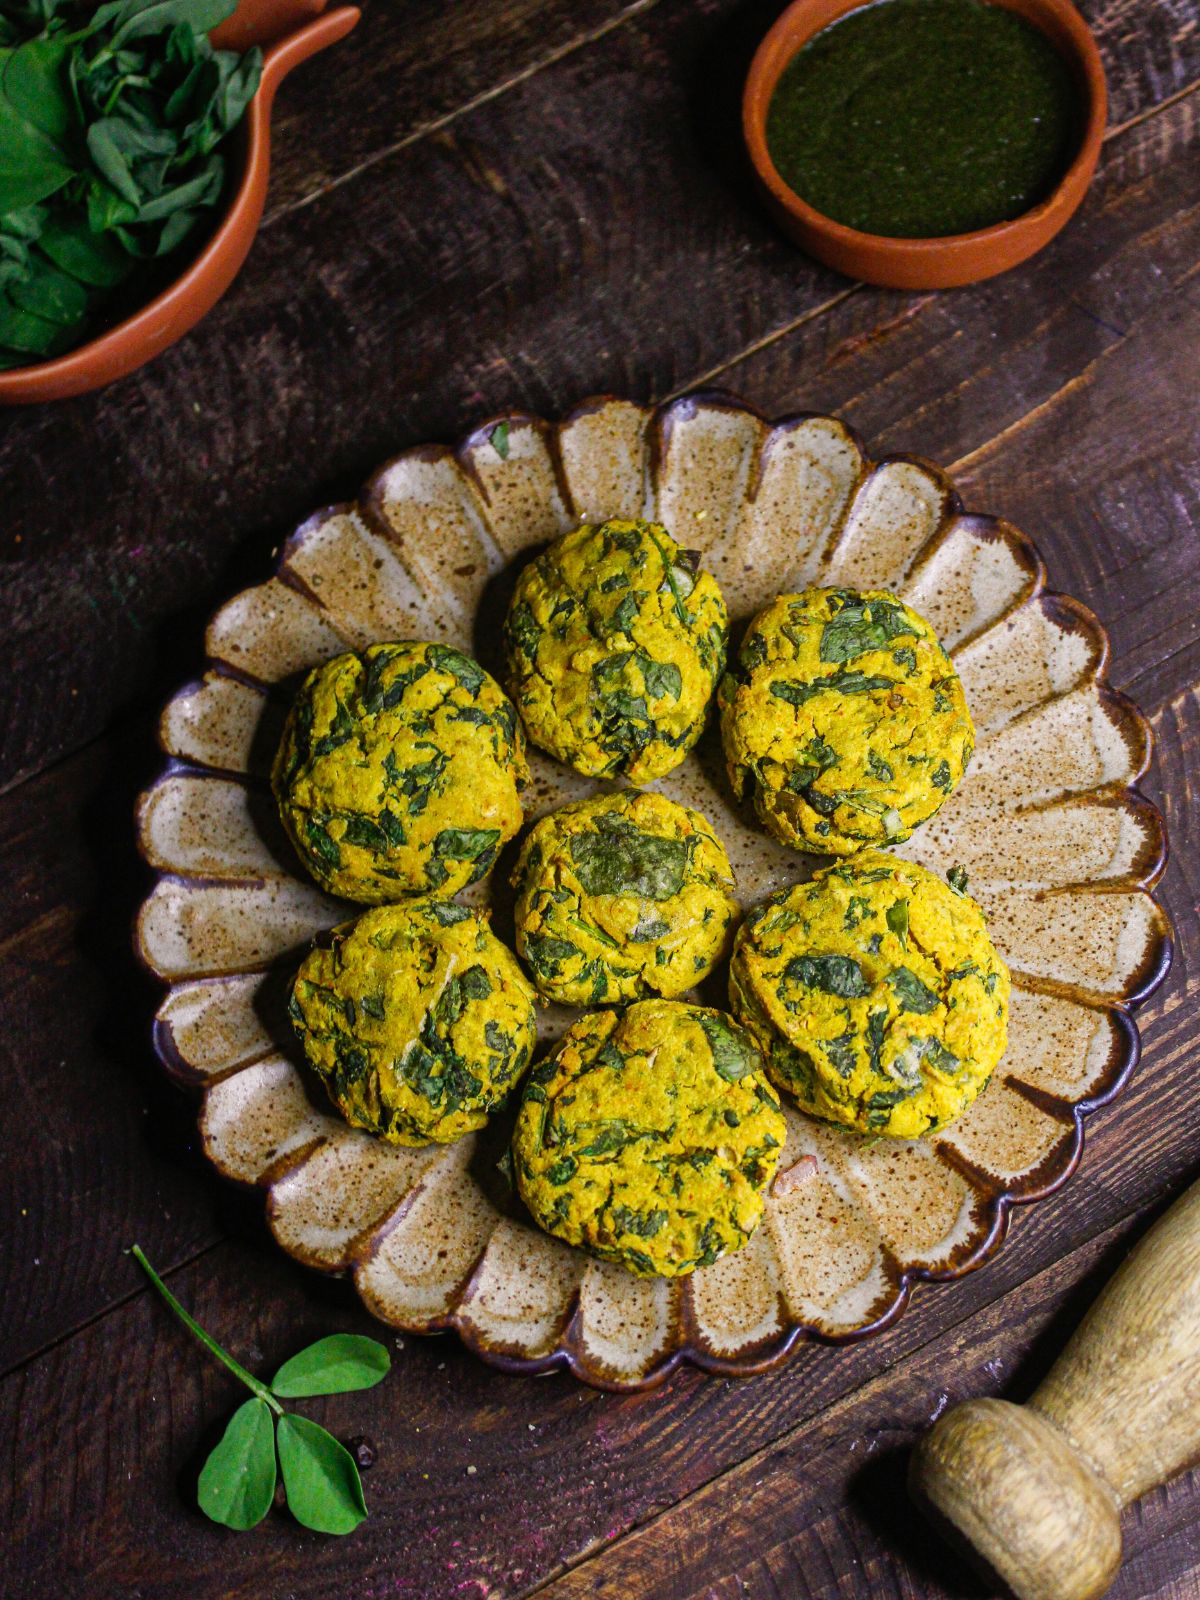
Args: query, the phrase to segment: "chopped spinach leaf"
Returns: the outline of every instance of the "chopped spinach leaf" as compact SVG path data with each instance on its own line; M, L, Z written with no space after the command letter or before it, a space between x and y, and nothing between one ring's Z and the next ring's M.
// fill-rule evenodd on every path
M744 1036L734 1030L720 1017L701 1014L698 1019L701 1027L708 1040L715 1070L725 1081L734 1082L740 1080L746 1073L754 1070L760 1064L757 1055Z
M917 1014L927 1014L935 1010L940 1001L938 995L924 984L911 969L902 966L896 968L889 974L888 981L902 1009Z
M688 867L689 851L687 842L638 832L622 833L596 831L572 835L571 840L572 861L584 891L590 895L628 895L656 901L666 900L681 892Z
M871 985L858 962L851 957L840 955L804 955L790 959L783 972L787 980L843 998L861 998L871 994Z
M646 1212L640 1212L624 1206L614 1206L609 1215L614 1231L646 1238L654 1237L668 1222L668 1213L664 1210L653 1210Z
M801 705L821 694L828 692L848 694L873 692L897 687L896 680L882 675L867 675L857 671L841 670L815 680L801 681L772 681L769 692L776 698L797 706Z
M915 635L917 631L905 615L903 607L898 601L880 599L865 599L849 591L844 591L831 597L831 603L841 603L837 614L823 627L819 651L820 660L839 664L871 651L883 649L890 641L902 635Z

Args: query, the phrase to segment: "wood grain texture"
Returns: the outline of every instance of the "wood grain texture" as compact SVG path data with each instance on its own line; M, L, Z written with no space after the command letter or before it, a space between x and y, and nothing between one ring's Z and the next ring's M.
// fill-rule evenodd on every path
M908 1453L932 1422L966 1395L1005 1382L1023 1385L1054 1349L1128 1236L1121 1231L1102 1235L1023 1286L1020 1296L1005 1296L906 1358L902 1372L882 1375L825 1409L816 1423L779 1437L657 1518L536 1593L545 1600L640 1600L666 1595L682 1600L714 1595L804 1595L811 1600L862 1594L880 1600L903 1596L980 1596L996 1593L916 1520L904 1484ZM1133 1558L1146 1548L1147 1523L1155 1524L1156 1503L1129 1533ZM1184 1502L1196 1486L1184 1480L1163 1491L1162 1500ZM1132 1600L1144 1592L1119 1579L1112 1600Z
M303 1594L306 1600L338 1600L355 1591L432 1600L461 1595L519 1597L549 1581L551 1594L626 1600L739 1593L857 1595L855 1572L866 1575L875 1596L955 1592L956 1563L914 1532L902 1499L903 1455L935 1413L974 1392L1025 1382L1042 1369L1138 1224L1132 1219L1029 1277L1027 1246L1012 1289L934 1325L912 1318L883 1340L853 1351L817 1351L781 1376L725 1384L686 1374L661 1396L613 1397L560 1380L515 1379L487 1370L451 1341L404 1339L383 1387L305 1407L340 1436L367 1431L380 1455L365 1483L372 1516L352 1541L318 1540L275 1515L252 1537L232 1539L184 1508L199 1465L238 1395L235 1387L146 1292L41 1357L0 1385L0 1408L9 1454L0 1483L0 1527L22 1600L51 1600L75 1583L90 1597ZM311 1338L335 1328L370 1332L369 1319L276 1256L222 1246L172 1277L173 1287L207 1327L253 1368L267 1370ZM1130 1551L1141 1549L1141 1527L1130 1529Z
M403 6L377 1L366 4L359 29L315 70L294 78L281 96L273 123L274 151L268 225L293 206L304 203L433 128L443 129L482 98L501 94L506 86L587 45L627 16L650 9L658 0L478 0L445 5L433 0L411 0ZM1200 75L1200 46L1190 0L1163 0L1151 27L1138 0L1085 0L1080 8L1094 30L1108 67L1111 126L1118 127L1159 104ZM787 1L768 0L752 9L752 26L762 34Z
M741 64L780 0L648 0L393 7L376 0L356 37L289 84L281 101L273 211L244 276L212 318L159 362L100 396L5 418L0 435L0 623L6 694L0 706L0 784L59 763L0 799L0 1328L5 1457L0 1474L0 1594L21 1600L392 1595L420 1600L548 1595L977 1600L989 1592L916 1524L902 1489L908 1447L941 1407L985 1391L1025 1400L1130 1239L1200 1165L1194 1045L1200 994L1200 648L1196 636L1200 470L1194 405L1197 296L1200 42L1192 0L1104 0L1084 6L1102 39L1117 126L1085 209L1049 252L996 283L933 298L855 288L816 269L774 236L747 195L729 132ZM1055 584L1090 601L1113 631L1116 677L1152 713L1160 748L1151 793L1165 808L1175 852L1163 889L1179 935L1175 973L1142 1017L1146 1058L1120 1103L1091 1122L1082 1168L1057 1197L1020 1215L996 1261L957 1285L923 1291L891 1334L846 1351L807 1348L780 1374L735 1384L683 1373L649 1397L619 1397L491 1372L450 1340L407 1340L384 1387L310 1408L340 1434L371 1433L381 1460L365 1481L373 1516L350 1541L320 1540L278 1516L237 1540L194 1511L194 1473L238 1395L144 1289L123 1249L137 1237L214 1332L262 1370L334 1328L373 1329L345 1286L300 1272L265 1235L259 1199L221 1189L195 1156L191 1105L159 1076L145 1039L153 992L128 954L128 918L145 881L131 853L129 802L154 765L149 711L197 665L202 619L219 596L263 573L271 544L314 505L347 492L389 452L515 404L557 415L598 388L654 397L713 377L766 410L840 409L875 452L912 447L954 464L974 506L1002 510L1041 543ZM1147 1496L1132 1512L1116 1600L1193 1600L1200 1589L1195 1473ZM64 761L129 701L136 711L93 748Z
M1128 334L1103 343L1104 360L1093 359L1091 323L1076 318L1085 342L1074 358L1087 364L1088 380L1045 404L1026 428L1011 427L1015 398L991 418L1003 435L993 450L981 445L975 419L981 396L964 405L954 399L970 361L945 360L946 316L937 303L840 360L799 370L791 340L779 340L753 357L740 383L768 410L834 405L865 425L883 417L856 415L868 401L903 419L906 408L896 373L908 373L917 419L884 431L887 448L917 444L923 419L937 422L939 454L974 457L982 486L972 501L1013 514L1042 544L1053 582L1091 602L1114 632L1117 682L1131 689L1159 721L1168 825L1176 847L1167 898L1181 932L1178 973L1189 985L1196 892L1184 839L1194 836L1182 807L1195 781L1200 716L1189 687L1200 679L1200 657L1191 618L1200 580L1192 546L1175 521L1177 504L1195 529L1200 446L1187 406L1162 400L1189 390L1196 343L1170 334L1195 316L1200 220L1188 198L1197 183L1192 96L1120 137L1096 210L1081 221L1072 257L1081 293L1106 294L1131 317ZM72 968L70 930L88 896L85 849L74 880L64 883L56 867L64 831L71 833L73 771L63 771L31 808L21 790L0 808L14 819L8 871L24 871L29 922L58 930L58 964L49 963L36 985L23 980L18 1003L26 1017L53 1014L70 1039L33 1029L20 1037L26 1074L50 1093L68 1054L88 1094L99 1095L107 1082L164 1100L141 1031L151 1004L124 952L124 918L136 905L138 879L122 807L137 789L134 781L106 794L107 833L95 836L90 853L109 863L119 884L102 895L110 919L108 991L143 995L142 1008L128 1007L119 1057L128 1075L115 1077L108 1056L91 1041L89 1013L65 998L101 983L93 967ZM70 1241L71 1268L41 1273L36 1297L18 1296L4 1352L12 1362L37 1343L105 1305L99 1261ZM1003 339L1030 368L1037 360L1026 322L986 287L943 298L970 310L982 296L964 336L983 356L993 380L1004 364L992 351ZM62 1154L47 1134L27 1138L9 1123L25 1191L51 1195ZM124 1155L87 1186L96 1220L116 1226L130 1214ZM184 677L199 634L198 618L190 640L183 625L175 628L155 697ZM1037 295L1053 308L1061 304L1066 262L1014 274L1009 292L1019 303L1022 277L1039 280ZM128 1150L136 1132L117 1136L100 1120L75 1136L77 1151ZM217 1237L199 1190L189 1202L187 1239L196 1243ZM169 1123L175 1147L191 1156L193 1146L185 1108ZM935 318L929 350L920 354L908 342L922 316ZM1046 359L1046 374L1071 373L1065 338ZM153 763L144 728L134 728L127 741L140 752L142 778ZM1054 449L1042 455L1031 443L1038 430L1054 428ZM795 341L810 355L813 334L802 329ZM1108 420L1119 410L1124 426L1114 438ZM1090 463L1089 475L1075 471L1076 456ZM1119 173L1132 174L1132 200Z
M262 572L266 550L316 505L348 494L387 455L411 442L450 436L504 405L559 415L591 391L660 396L728 367L735 355L851 293L849 284L813 265L775 234L750 195L736 137L736 104L743 64L775 8L776 0L660 0L429 133L403 145L265 229L233 291L193 334L150 366L99 395L7 417L0 444L5 503L0 536L0 662L9 691L0 710L0 785L32 772L96 734L117 706L169 677L205 606L237 581ZM1114 79L1128 82L1124 119L1147 112L1197 76L1196 50L1175 1L1150 8L1113 5L1107 52ZM887 322L895 300L871 291L863 304ZM1024 273L1002 280L1015 293Z

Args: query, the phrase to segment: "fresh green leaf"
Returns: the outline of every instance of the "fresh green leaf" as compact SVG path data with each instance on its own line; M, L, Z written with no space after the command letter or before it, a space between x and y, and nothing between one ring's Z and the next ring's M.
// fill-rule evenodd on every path
M64 70L71 43L60 36L44 36L28 40L13 51L4 63L0 83L0 95L23 117L49 139L54 146L65 155L64 148L77 131L78 120Z
M214 154L209 157L204 168L193 178L163 191L140 205L137 221L142 224L163 220L179 212L198 206L210 206L219 198L224 182L224 162L220 155Z
M907 947L909 924L909 902L905 900L896 900L888 910L886 914L887 927L896 935L903 947Z
M31 123L4 97L0 96L0 215L35 205L54 194L70 181L74 171L45 134Z
M509 425L508 421L503 421L492 428L489 434L489 440L498 456L503 460L507 460L509 455Z
M284 1415L277 1424L277 1441L279 1458L289 1509L299 1523L316 1531L334 1534L348 1534L365 1519L367 1512L357 1465L346 1449L326 1430L303 1416Z
M42 229L37 241L41 250L55 265L81 282L99 288L113 288L127 277L133 265L128 255L107 236L90 231L83 215L65 208L50 218Z
M56 324L69 325L79 322L86 314L91 303L88 288L39 255L31 260L23 277L8 286L8 296L13 305Z
M14 305L4 294L0 294L0 347L29 355L41 357L56 354L69 347L71 340L69 331L59 324L23 310ZM28 364L22 360L19 365Z
M231 15L236 8L236 0L118 0L118 5L101 7L99 14L112 11L115 26L109 47L114 52L149 34L166 31L181 23L187 25L197 35L206 35Z
M255 1397L243 1403L233 1415L221 1440L208 1457L200 1474L198 1486L198 1502L202 1511L212 1520L239 1531L247 1530L257 1525L271 1508L276 1482L276 1460L272 1414L264 1401Z
M317 1341L283 1364L270 1385L276 1395L286 1398L347 1392L374 1387L390 1370L390 1356L384 1345L367 1337L349 1334L335 1334Z

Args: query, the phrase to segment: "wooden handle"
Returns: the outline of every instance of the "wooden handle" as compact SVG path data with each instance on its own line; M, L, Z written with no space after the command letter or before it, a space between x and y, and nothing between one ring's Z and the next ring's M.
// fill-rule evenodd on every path
M1119 1513L1123 1507L1200 1457L1200 1184L1194 1185L1140 1242L1099 1296L1049 1375L1026 1407L995 1400L970 1401L946 1414L919 1445L909 1470L912 1493L966 1538L1021 1600L1094 1600L1108 1589L1122 1558Z

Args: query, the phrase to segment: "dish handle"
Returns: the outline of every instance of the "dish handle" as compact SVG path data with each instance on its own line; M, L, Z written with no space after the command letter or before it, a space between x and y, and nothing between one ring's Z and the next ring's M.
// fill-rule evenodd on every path
M354 12L353 20L347 20L327 34L322 30L319 41L306 50L300 60L342 37L354 26L359 14L355 7L340 8L324 17L328 0L241 0L234 13L211 32L210 38L215 47L241 53L256 45L265 50L302 32L307 37L308 26L318 17L327 26L350 11Z

